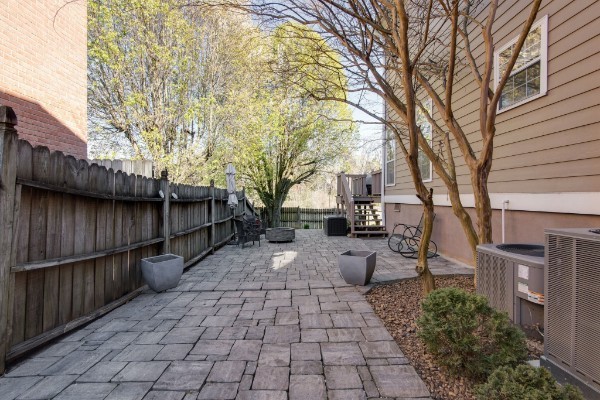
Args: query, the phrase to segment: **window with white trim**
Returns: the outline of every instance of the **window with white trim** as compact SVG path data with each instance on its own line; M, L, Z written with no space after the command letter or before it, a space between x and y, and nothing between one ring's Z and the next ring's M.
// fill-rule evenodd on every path
M385 145L385 150L384 154L385 160L385 182L386 186L390 186L395 184L395 141L392 133L390 133L386 128Z
M533 24L521 50L501 95L498 106L498 111L504 111L545 95L547 91L547 26L548 18L545 16ZM494 87L496 88L506 69L508 63L513 54L515 45L518 40L518 36L495 52L494 57Z
M424 182L430 182L433 180L432 171L432 164L430 160L423 151L419 147L418 154L418 163L423 183ZM433 144L432 126L423 112L419 107L416 111L417 124L420 128L422 134L432 147ZM431 117L432 111L432 100L430 99L424 102L424 107Z

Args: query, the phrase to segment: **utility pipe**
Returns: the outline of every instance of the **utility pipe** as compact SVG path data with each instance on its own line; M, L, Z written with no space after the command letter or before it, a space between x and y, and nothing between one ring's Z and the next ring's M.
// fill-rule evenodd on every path
M505 243L505 212L508 208L509 200L504 200L502 204L501 224L502 226L502 243Z

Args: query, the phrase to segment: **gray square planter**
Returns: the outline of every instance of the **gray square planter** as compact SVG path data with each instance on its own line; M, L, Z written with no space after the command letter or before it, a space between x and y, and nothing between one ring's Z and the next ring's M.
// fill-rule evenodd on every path
M172 254L165 254L163 255L147 258L141 260L141 264L142 276L150 288L156 292L160 292L177 286L182 275L183 269L183 257Z
M375 270L376 264L376 252L366 251L360 251L350 250L343 253L338 256L338 261L340 272L346 283L363 286L368 284Z

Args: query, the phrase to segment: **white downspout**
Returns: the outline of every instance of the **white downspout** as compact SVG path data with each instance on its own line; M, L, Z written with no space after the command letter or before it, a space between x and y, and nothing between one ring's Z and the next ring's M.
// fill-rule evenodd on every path
M508 208L509 200L504 200L502 204L501 224L502 226L502 243L505 243L505 212Z

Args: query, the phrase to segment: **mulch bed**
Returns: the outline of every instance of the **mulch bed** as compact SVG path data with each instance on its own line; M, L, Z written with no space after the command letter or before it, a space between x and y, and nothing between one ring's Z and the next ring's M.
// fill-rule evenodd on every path
M417 335L417 327L416 320L420 317L422 295L420 283L416 278L391 284L378 286L367 294L367 299L378 316L383 320L386 327L396 341L407 358L429 388L432 398L438 400L454 399L469 400L475 399L471 389L475 383L465 378L449 374L437 366L432 356L426 353L424 344ZM457 287L473 293L474 289L472 276L454 276L452 277L436 277L436 287ZM543 350L543 345L533 340L528 340L528 346L531 358L538 358Z

